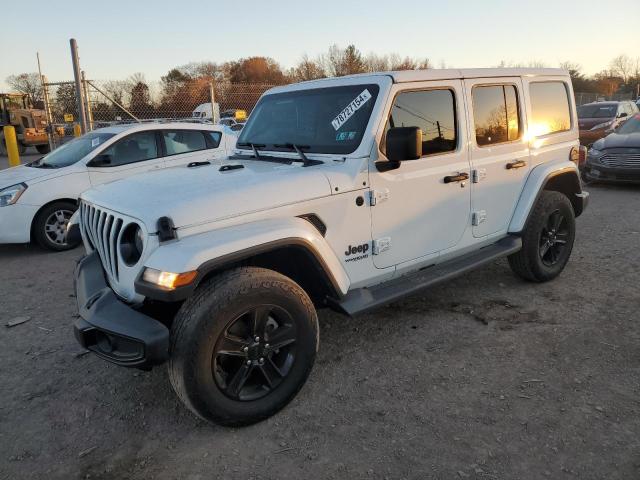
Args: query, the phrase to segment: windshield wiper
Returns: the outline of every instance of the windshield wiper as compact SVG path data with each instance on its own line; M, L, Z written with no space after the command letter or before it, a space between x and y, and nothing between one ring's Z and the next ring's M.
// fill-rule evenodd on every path
M285 144L275 144L274 147L279 148L284 148L288 149L295 150L299 156L302 162L304 167L321 164L324 162L317 160L310 160L301 149L306 149L311 148L307 145L298 145L291 143L287 143Z
M258 152L258 148L263 148L266 146L263 144L258 144L250 142L244 142L240 143L237 143L237 146L249 146L252 148L255 158L259 160L262 159L259 153Z

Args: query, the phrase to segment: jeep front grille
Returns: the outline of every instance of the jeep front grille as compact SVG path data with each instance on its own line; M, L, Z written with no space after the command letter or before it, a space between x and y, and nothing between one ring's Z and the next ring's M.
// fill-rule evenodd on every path
M620 152L610 153L605 153L599 160L603 165L608 167L629 168L640 168L640 151L635 152L631 152L625 153Z
M82 231L91 248L98 252L103 266L107 274L113 280L117 282L119 278L118 242L125 220L113 212L108 212L98 207L82 202L80 204L80 220Z

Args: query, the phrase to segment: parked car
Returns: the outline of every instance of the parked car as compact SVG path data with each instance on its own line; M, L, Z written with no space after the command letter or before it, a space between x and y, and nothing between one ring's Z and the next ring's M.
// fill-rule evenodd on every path
M223 118L218 122L220 125L224 125L228 127L233 131L239 132L244 127L245 123L244 121L240 122L236 121L234 118L226 117L228 118Z
M590 145L597 140L607 135L611 132L628 118L638 112L638 107L631 101L609 101L605 102L596 102L583 105L578 108L578 117L580 132L580 142L584 145Z
M582 191L577 163L585 147L580 148L571 81L567 71L553 69L432 70L353 75L273 88L260 98L238 140L235 154L222 164L133 177L84 192L69 230L71 236L81 233L87 253L74 271L79 314L74 329L81 346L120 366L148 368L168 361L169 378L180 400L201 418L231 426L261 421L284 407L300 390L311 371L319 344L318 308L328 307L352 315L375 308L505 256L516 275L533 282L547 282L560 274L569 260L576 232L575 220L586 207L589 193ZM171 314L160 320L149 307L156 300Z
M583 170L583 175L586 180L631 183L640 183L640 114L636 114L606 137L595 142L589 150L586 163Z
M224 127L178 123L159 124L155 123L121 125L98 129L68 142L35 162L0 171L0 243L24 243L35 239L42 247L54 250L63 250L77 246L65 239L66 224L77 207L77 199L85 189L143 172L207 160L218 160L227 156L229 151L235 147L236 135Z

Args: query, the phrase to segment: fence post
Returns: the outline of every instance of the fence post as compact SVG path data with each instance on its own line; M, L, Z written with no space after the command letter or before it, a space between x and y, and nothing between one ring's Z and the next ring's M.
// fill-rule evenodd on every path
M6 147L10 167L20 166L20 160L18 148L17 139L14 126L8 125L3 127L4 140Z
M88 93L87 82L84 71L82 71L81 74L82 85L85 104L85 109L87 116L88 131L93 131L93 117L91 107L90 99Z
M215 99L214 81L212 79L209 84L210 90L211 114L212 123L216 124L219 120L219 118L216 118Z
M49 96L48 81L46 76L42 75L41 78L43 93L43 98L45 110L45 114L47 119L48 127L48 139L50 150L52 150L56 147L55 138L55 134L52 117Z
M70 39L70 44L75 83L76 100L81 130L83 134L87 132L87 124L85 112L85 107L83 99L83 94L78 52L76 39Z

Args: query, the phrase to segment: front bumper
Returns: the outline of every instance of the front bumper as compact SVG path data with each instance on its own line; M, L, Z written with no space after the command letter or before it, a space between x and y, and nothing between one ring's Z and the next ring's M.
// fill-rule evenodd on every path
M169 329L162 323L136 310L119 299L109 287L106 282L98 254L94 252L81 259L76 268L74 282L80 318L74 324L75 337L82 346L104 359L121 366L147 369L152 366L160 364L169 358Z
M607 182L624 183L640 183L640 169L636 168L622 168L605 166L591 160L588 160L583 167L582 173L586 180Z

